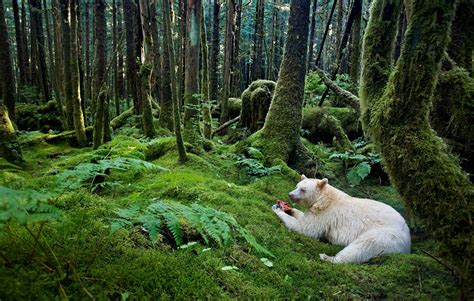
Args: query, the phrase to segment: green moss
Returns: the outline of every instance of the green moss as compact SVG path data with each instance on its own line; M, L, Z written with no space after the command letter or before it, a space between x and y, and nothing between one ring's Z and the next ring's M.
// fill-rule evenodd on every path
M15 112L16 116L16 124L20 130L26 130L30 131L39 130L46 133L50 130L59 131L63 129L60 118L60 113L56 106L56 101L50 101L45 104L41 105L22 103L17 104Z
M274 93L276 84L272 81L266 80L256 80L250 84L250 86L243 92L241 97L242 101L240 116L241 116L240 123L241 126L247 128L252 133L258 130L262 127L270 105L270 103Z
M239 98L229 98L228 105L229 115L230 119L232 119L240 115L242 104L242 100Z
M319 253L336 254L341 248L293 232L284 227L270 208L276 199L284 199L300 178L280 160L273 161L284 167L281 173L258 179L248 185L238 185L238 170L234 163L233 146L216 144L215 150L198 156L189 153L189 161L184 165L179 164L174 138L161 138L144 143L132 138L120 136L101 147L98 151L112 151L111 155L136 155L146 153L154 147L159 156L152 162L169 168L171 172L147 173L135 178L132 171L125 171L120 184L98 195L82 189L66 192L51 202L65 211L64 221L45 224L37 250L32 257L33 239L25 228L12 224L8 235L1 235L2 255L0 262L0 299L62 299L65 295L71 299L88 299L85 289L97 299L119 299L126 296L130 299L305 299L309 298L324 299L363 299L367 297L385 299L456 299L457 293L451 273L425 254L414 243L413 254L390 255L375 259L367 264L357 265L353 264L335 265L319 260ZM189 204L194 202L230 213L256 237L258 241L271 250L277 257L272 259L274 266L269 268L262 264L258 255L237 238L224 248L212 245L210 250L203 252L207 246L199 244L187 250L174 249L164 241L156 243L150 242L139 228L111 233L109 226L115 210L140 202L146 202L155 197L168 201ZM21 170L0 171L0 183L18 188L54 189L50 171L68 168L96 153L89 148L75 149L63 144L49 145L44 143L25 150L25 160L36 163ZM400 207L399 198L393 189L372 183L364 183L359 190L342 186L343 190L358 196L369 196ZM239 267L234 271L221 271L227 265ZM39 225L30 224L30 228L35 234L39 229ZM325 151L321 145L319 152L322 156Z

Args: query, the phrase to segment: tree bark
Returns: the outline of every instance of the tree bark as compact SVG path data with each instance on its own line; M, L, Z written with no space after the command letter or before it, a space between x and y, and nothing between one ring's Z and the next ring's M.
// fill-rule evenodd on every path
M163 38L163 53L161 65L161 79L162 77L160 100L160 108L159 125L164 128L174 131L173 110L173 96L171 88L171 74L169 52L167 49L170 41L167 35L166 20L167 17L163 14L162 26Z
M351 38L352 42L351 47L351 54L350 73L350 77L353 83L357 85L359 81L360 59L360 46L361 24L362 8L362 4L360 8L355 13L352 29ZM355 0L358 1L360 0Z
M72 96L73 108L73 115L74 129L76 133L76 138L79 146L84 146L87 142L85 131L85 127L81 101L80 88L80 80L79 57L80 53L79 42L79 33L78 22L79 22L77 13L79 8L79 0L70 0L70 9L71 31L71 43L70 47L71 53L71 63L70 67L71 75L71 83L73 90Z
M212 33L210 54L209 66L210 98L211 100L216 101L218 100L218 80L219 76L218 69L219 45L219 23L220 17L219 19L220 5L219 0L213 0L213 4Z
M241 94L241 88L240 90L241 81L240 60L239 56L240 50L241 28L242 22L242 0L236 0L236 14L235 35L234 44L232 73L231 76L231 89L230 96L237 96Z
M19 76L18 75L19 81L19 86L24 86L27 82L27 73L28 67L27 65L28 61L25 56L25 45L23 45L23 38L22 34L23 34L21 25L20 20L18 3L17 0L12 0L12 5L14 18L15 28L16 47L17 53L17 61Z
M64 88L65 104L66 126L67 124L66 130L70 130L74 129L73 112L73 104L72 100L73 96L73 91L71 77L71 37L69 17L69 5L67 0L61 0L62 32L62 43L63 57L62 57L64 80L62 81Z
M440 0L414 0L401 53L395 68L388 77L390 68L384 68L391 57L391 51L379 52L388 48L387 44L393 46L396 29L396 22L400 10L398 1L375 1L364 39L364 60L362 78L363 82L362 105L365 116L363 120L366 129L381 153L383 161L392 183L405 200L408 209L412 211L441 244L441 253L457 273L464 293L469 287L469 276L472 275L473 241L474 237L472 219L474 193L472 184L460 167L457 159L448 152L445 144L435 133L430 126L428 117L432 104L432 98L438 75L440 63L445 54L455 11L455 1L448 2Z
M262 72L263 68L263 50L264 28L264 10L265 6L264 4L264 0L257 0L256 9L255 22L254 43L252 61L252 65L251 80L254 81L258 79L264 79L264 73Z
M164 31L164 43L165 51L167 51L169 60L170 79L170 83L172 94L173 113L174 121L174 126L176 139L179 158L179 162L183 164L188 160L184 143L181 132L181 120L178 100L177 95L176 78L175 67L174 69L175 64L173 36L171 25L171 12L169 0L163 0L163 14L165 30Z
M144 133L146 137L154 137L156 133L153 121L151 102L153 95L153 88L155 83L154 76L154 42L151 27L151 19L155 9L155 0L140 0L140 11L142 30L143 34L142 59L140 70L141 91L143 108L142 109L142 121Z
M137 115L141 114L141 107L142 109L140 94L138 88L138 75L137 56L135 44L136 40L136 35L134 31L135 25L135 6L132 0L123 0L123 13L125 25L126 35L127 61L127 80L128 94L132 97L133 103L134 108Z
M288 33L285 47L285 51L282 62L274 96L263 128L255 134L250 137L253 145L261 150L266 156L272 160L281 160L297 167L302 167L309 159L307 152L300 140L299 131L301 127L304 93L304 81L306 70L306 63L310 2L306 0L292 0L291 4Z
M3 2L3 0L1 0L0 3L0 73L1 94L3 102L0 104L1 106L5 105L8 110L8 115L3 114L6 122L9 120L9 115L13 121L15 117L15 103L16 99L15 86L15 80L11 56L10 51L10 45L7 26L5 18L5 12Z
M202 139L199 126L199 99L197 96L199 93L199 67L200 45L200 24L199 24L201 17L201 0L188 0L186 19L186 32L189 34L186 40L185 57L186 64L185 67L185 92L184 96L185 104L184 127L184 139L191 144L198 144Z
M329 30L332 20L336 6L337 2L343 0L334 0L333 5L330 12L326 25L325 29L318 52L314 65L314 66L318 66L318 64L320 61L321 57L324 47L325 43Z
M230 95L231 78L233 62L234 45L235 35L235 10L236 6L235 1L237 0L228 0L227 3L226 29L225 36L224 68L223 84L221 96L220 101L221 113L220 120L221 124L225 122L229 119L228 112L228 99Z
M106 80L106 43L105 45L106 37L106 26L105 9L106 5L105 0L96 0L94 8L94 19L95 59L94 76L93 80L94 90L94 95L96 106L94 121L93 148L96 149L104 142L104 127L109 125L105 123L105 110L107 110L106 102L107 94L104 84Z
M310 36L309 41L308 51L306 69L308 71L312 69L312 68L311 64L313 59L313 52L316 27L316 20L317 4L317 0L314 0L313 2L311 18Z
M201 84L202 106L203 133L203 136L207 139L211 139L212 123L211 108L209 80L208 52L206 29L205 23L206 25L204 10L204 6L202 6L201 20L200 24L201 28L201 57L202 67Z

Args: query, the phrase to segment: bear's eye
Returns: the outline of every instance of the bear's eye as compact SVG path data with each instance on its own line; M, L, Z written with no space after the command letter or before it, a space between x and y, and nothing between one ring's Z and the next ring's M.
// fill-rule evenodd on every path
M301 189L301 192L304 193L307 191L305 189Z

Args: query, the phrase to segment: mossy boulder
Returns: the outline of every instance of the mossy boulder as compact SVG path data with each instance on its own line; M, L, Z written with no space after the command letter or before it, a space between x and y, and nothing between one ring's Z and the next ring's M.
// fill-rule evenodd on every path
M229 118L232 119L240 115L241 108L242 106L242 102L240 98L229 98L229 104L228 102L229 110Z
M241 114L240 125L246 128L252 133L263 127L275 89L276 83L268 80L258 80L251 83L251 85L242 93L241 100L241 109L240 116Z
M39 105L26 103L21 103L17 104L16 109L16 116L15 121L17 126L19 130L25 130L30 131L39 130L46 133L50 130L58 131L62 131L63 129L60 118L60 114L55 101L50 101L43 105Z
M344 120L346 126L353 129L358 127L358 123L357 118L351 117L357 114L354 113L350 114L351 109L341 108L312 107L314 108L309 108L304 111L303 116L302 128L305 133L305 137L310 141L314 143L322 142L327 143L334 143L336 147L342 150L352 149L352 145L344 128L341 120ZM351 121L351 119L356 119Z

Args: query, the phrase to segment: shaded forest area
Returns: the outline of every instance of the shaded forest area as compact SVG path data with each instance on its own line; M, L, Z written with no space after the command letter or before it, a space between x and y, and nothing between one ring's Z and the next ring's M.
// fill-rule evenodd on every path
M0 299L140 299L144 298L201 299L263 298L268 299L469 299L473 298L473 258L474 82L474 6L470 0L268 0L0 0ZM313 178L328 178L331 184L353 196L374 199L392 206L407 219L412 237L412 253L378 256L364 264L332 264L319 260L319 253L334 254L343 249L324 240L316 240L286 229L270 209L277 199L285 199L303 174Z

